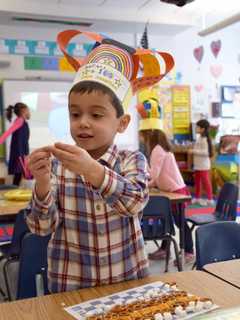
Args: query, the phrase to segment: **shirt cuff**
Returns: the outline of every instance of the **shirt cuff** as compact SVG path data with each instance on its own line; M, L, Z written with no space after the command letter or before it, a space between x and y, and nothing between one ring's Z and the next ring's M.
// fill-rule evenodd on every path
M49 191L43 200L39 200L37 196L36 189L36 185L33 191L33 202L38 210L44 213L48 213L48 210L51 204L52 200L52 196L51 191Z
M99 190L102 196L109 196L115 193L119 194L123 194L122 193L124 189L124 182L119 179L119 175L117 173L105 166L105 172L104 179L101 186L100 186Z

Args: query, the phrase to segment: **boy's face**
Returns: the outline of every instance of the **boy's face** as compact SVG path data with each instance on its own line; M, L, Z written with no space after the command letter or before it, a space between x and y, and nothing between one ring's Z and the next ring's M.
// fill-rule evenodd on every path
M78 146L88 151L93 158L97 159L104 154L112 143L117 132L124 132L127 127L130 120L130 115L124 115L118 118L114 107L111 103L109 96L99 91L93 91L90 93L82 93L72 92L69 97L69 105L70 125L71 135Z

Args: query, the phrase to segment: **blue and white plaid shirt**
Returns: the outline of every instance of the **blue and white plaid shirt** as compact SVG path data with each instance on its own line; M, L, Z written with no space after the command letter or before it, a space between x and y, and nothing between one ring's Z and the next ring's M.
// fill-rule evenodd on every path
M140 215L148 200L148 191L147 184L148 176L145 158L140 152L121 151L114 145L98 160L105 166L105 175L103 183L99 189L95 188L81 176L75 174L64 168L60 162L54 159L52 169L52 190L42 202L38 200L34 190L32 201L32 210L27 218L27 222L32 232L42 235L52 234L48 249L48 266L49 286L50 292L58 292L118 282L126 280L141 278L148 274L148 263L144 248L144 243L140 223Z

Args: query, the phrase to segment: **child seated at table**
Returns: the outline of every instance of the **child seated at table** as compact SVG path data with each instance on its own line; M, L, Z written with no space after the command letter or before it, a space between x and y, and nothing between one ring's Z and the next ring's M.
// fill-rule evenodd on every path
M87 36L97 39L98 43L80 67L69 95L70 130L76 145L69 145L62 143L57 143L53 146L48 146L35 150L29 157L29 167L36 181L32 202L32 210L26 219L31 231L41 235L52 234L48 249L48 271L50 292L58 292L113 283L126 280L142 278L148 274L148 262L145 252L139 217L148 200L147 175L147 165L144 157L139 151L120 150L113 144L116 133L123 133L129 124L130 116L124 113L131 81L137 81L135 71L138 65L141 52L133 59L137 52L133 49L110 39L103 39L100 35L82 32ZM68 42L73 36L81 32L74 30L61 32L58 38L60 46L68 60L77 70L79 62L68 55L64 49ZM150 83L160 80L160 75L156 74ZM153 54L149 51L149 59L156 59ZM144 81L139 83L139 87L146 85ZM51 164L51 154L55 157Z
M189 191L185 184L177 164L169 141L165 133L159 129L148 129L146 130L141 130L142 141L144 141L149 160L149 168L150 176L149 187L156 187L162 191L179 193L185 195L190 195ZM185 221L185 262L193 262L194 257L193 252L193 244L192 235L189 227ZM166 241L162 241L160 249L148 255L150 259L165 259L166 255ZM180 226L180 216L177 209L173 204L172 209L175 222L178 227Z

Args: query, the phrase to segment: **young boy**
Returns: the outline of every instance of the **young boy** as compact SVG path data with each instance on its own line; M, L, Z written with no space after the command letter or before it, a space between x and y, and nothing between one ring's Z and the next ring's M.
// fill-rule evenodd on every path
M126 86L119 89L119 83L124 83L126 76L126 72L122 75L109 64L109 57L115 49L121 53L116 58L123 57L130 63L131 55L126 49L116 47L114 41L114 45L101 45L91 52L85 65L81 66L69 95L69 109L71 134L76 144L75 146L60 143L35 150L29 157L29 167L36 181L32 202L32 210L27 218L27 222L32 232L42 235L53 233L48 248L48 266L49 288L50 292L58 292L111 283L145 277L148 272L148 263L144 248L144 242L140 225L140 215L148 199L146 162L144 156L140 152L121 151L113 144L116 133L122 133L127 128L131 116L124 114L122 93ZM133 77L130 71L126 69L129 77ZM55 157L51 164L51 154ZM114 61L116 54L110 57ZM96 71L94 76L92 81L91 76Z

